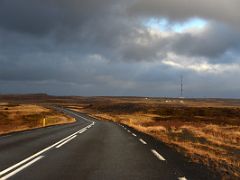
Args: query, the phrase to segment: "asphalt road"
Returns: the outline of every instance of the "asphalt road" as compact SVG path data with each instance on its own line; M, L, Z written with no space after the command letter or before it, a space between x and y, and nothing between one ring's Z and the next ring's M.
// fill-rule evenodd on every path
M51 127L11 134L6 136L0 136L0 180L8 179L25 180L58 180L62 179L71 180L89 180L153 180L151 179L161 180L208 179L217 179L219 178L203 166L188 162L183 156L156 140L144 134L137 132L130 128L116 123L98 121L83 114L79 114L65 110L63 111L76 118L77 122L72 124Z

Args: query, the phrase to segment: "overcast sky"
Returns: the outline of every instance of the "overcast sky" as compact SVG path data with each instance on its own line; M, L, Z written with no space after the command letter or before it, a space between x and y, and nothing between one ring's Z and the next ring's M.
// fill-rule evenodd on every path
M180 75L184 76L184 97L211 97L240 98L240 0L118 0L0 0L0 93L47 93L55 95L74 95L93 96L97 95L138 96L163 96L178 97L180 93Z

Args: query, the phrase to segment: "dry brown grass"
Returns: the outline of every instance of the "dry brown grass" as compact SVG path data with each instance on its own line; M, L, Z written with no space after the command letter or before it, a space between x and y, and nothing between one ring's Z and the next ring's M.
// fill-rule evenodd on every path
M80 112L84 112L100 119L124 123L140 131L155 137L187 156L193 161L205 164L210 168L222 174L222 179L240 179L240 100L208 99L172 99L160 98L116 97L54 97L41 94L39 95L7 96L0 96L0 101L35 103L46 103L62 105L73 109ZM0 120L2 115L4 118L6 115L0 113Z
M51 110L38 105L26 104L0 103L0 134L5 134L7 133L19 131L31 129L43 127L43 120L45 117L45 126L49 126L52 125L69 123L74 122L74 119L62 114L60 114Z
M95 117L105 120L120 122L157 138L185 155L195 162L202 163L221 174L223 179L240 179L240 110L238 101L227 101L221 100L217 101L213 100L200 101L194 100L156 100L137 99L115 98L102 98L85 101L85 104L72 104L69 107L77 111L88 113Z

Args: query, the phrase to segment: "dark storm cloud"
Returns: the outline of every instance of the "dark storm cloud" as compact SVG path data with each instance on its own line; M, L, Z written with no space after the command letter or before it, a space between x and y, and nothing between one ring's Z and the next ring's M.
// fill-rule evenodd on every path
M239 22L240 14L238 10L240 7L239 1L235 0L226 1L220 0L213 0L209 1L207 0L201 1L195 0L191 1L185 0L148 0L150 1L142 0L137 0L133 5L128 8L129 15L134 15L134 17L165 18L170 21L170 23L187 21L192 18L202 18L209 22L208 27L202 32L197 34L185 33L177 34L169 38L159 38L159 44L155 43L156 47L152 48L148 52L153 55L157 52L151 53L155 48L163 52L167 50L180 54L195 57L193 56L207 57L211 61L216 61L216 59L220 59L228 53L239 52L240 48L240 20ZM137 51L134 48L133 51ZM144 49L147 50L148 47Z
M230 53L235 53L239 52L240 48L240 32L239 32L228 27L227 26L215 23L211 23L200 33L194 33L189 32L181 33L173 33L169 36L165 37L160 35L158 36L151 36L151 32L147 31L144 31L140 34L136 33L136 37L134 39L138 39L137 37L141 37L140 40L132 41L128 42L121 46L123 47L121 53L123 58L127 61L148 61L161 60L166 57L167 52L173 52L177 54L192 57L203 57L208 58L210 62L215 63L219 63L220 61L228 63L230 59L226 60L227 59L221 58L226 56Z
M231 28L221 25L213 23L201 33L195 35L190 33L186 33L176 36L171 39L173 43L173 45L172 50L177 53L186 55L191 56L203 56L212 59L218 59L222 56L223 56L227 53L233 51L239 51L240 49L240 32L231 29Z
M86 1L74 0L1 0L0 5L0 79L1 83L0 92L47 92L55 94L100 95L150 95L177 96L178 76L183 73L193 85L187 87L196 93L189 92L189 96L197 96L202 94L197 90L200 86L207 87L203 94L211 94L214 88L219 87L227 80L235 89L230 92L236 92L240 89L231 81L239 74L234 70L226 76L222 74L213 75L197 73L190 69L181 69L163 64L162 61L169 60L169 53L179 56L177 64L185 60L180 57L186 57L194 63L201 63L203 57L206 63L220 65L220 69L232 63L239 63L240 38L239 13L238 14L239 4L238 0L222 1L191 1L191 5L188 0L141 0L131 1L123 0L119 1L115 0L90 0ZM151 17L158 18L166 18L172 23L198 17L207 20L207 26L202 31L197 33L187 32L179 33L167 31L167 35L161 32L154 33L143 22ZM213 80L218 80L215 86L207 86L203 78L208 78L210 75ZM219 92L222 97L226 89Z
M0 27L4 28L4 29L13 31L29 33L38 34L45 33L49 31L52 27L56 25L57 21L56 17L57 13L51 6L43 6L41 5L41 1L35 1L27 0L21 1L13 0L7 1L9 0L2 0L4 1L0 1Z
M240 20L239 22L240 16L239 10L240 8L240 4L238 0L227 0L229 1L221 0L190 0L192 1L186 0L137 0L135 4L129 8L129 13L142 16L152 16L165 17L173 21L182 21L194 17L201 17L210 20L214 20L223 22L227 24L236 26L236 27L240 28Z
M70 29L82 26L90 20L103 15L108 12L109 5L112 5L109 0L104 0L100 2L93 0L86 1L72 0L67 1L61 0L20 0L22 1L14 0L2 0L0 3L0 27L9 30L25 33L30 33L35 35L48 33L55 30L56 28L63 29L67 28Z

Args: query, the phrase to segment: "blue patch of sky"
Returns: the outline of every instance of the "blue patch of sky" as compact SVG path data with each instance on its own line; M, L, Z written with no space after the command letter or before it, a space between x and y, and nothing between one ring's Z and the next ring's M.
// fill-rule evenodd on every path
M195 28L199 29L204 28L207 24L208 23L206 20L199 18L192 18L186 21L182 22L169 22L167 19L163 18L159 19L155 18L151 18L149 19L144 21L143 24L145 27L157 29L161 31L171 31L180 33L185 31L186 30L193 28Z

